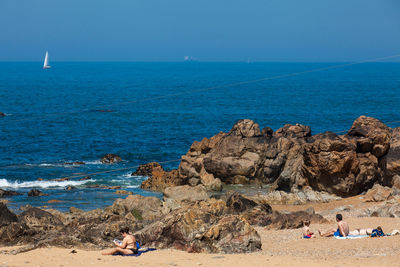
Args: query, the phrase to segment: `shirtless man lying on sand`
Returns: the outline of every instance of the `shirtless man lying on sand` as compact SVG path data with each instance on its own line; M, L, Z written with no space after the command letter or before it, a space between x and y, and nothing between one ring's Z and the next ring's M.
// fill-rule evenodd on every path
M318 230L319 233L321 237L326 237L337 236L344 237L349 235L349 226L345 221L344 223L343 218L341 214L337 214L336 216L336 220L338 225L338 229L334 229L322 234L320 230Z

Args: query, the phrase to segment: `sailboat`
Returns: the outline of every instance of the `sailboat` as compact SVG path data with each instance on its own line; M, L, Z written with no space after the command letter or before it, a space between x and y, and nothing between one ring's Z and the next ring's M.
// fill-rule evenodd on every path
M49 65L48 64L48 51L46 51L46 53L44 61L43 69L48 69L52 67Z

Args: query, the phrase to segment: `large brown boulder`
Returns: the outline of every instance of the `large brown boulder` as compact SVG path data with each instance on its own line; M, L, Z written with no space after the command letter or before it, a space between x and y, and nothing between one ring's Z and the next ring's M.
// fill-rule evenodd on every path
M162 201L155 197L146 197L139 195L130 195L123 199L118 199L110 206L105 209L105 213L114 214L122 216L131 216L132 220L139 221L143 221L150 222L156 220L162 216Z
M389 128L377 119L362 116L354 122L352 127L346 135L340 136L329 132L317 135L310 138L305 146L304 157L304 163L302 167L304 177L313 189L324 191L342 196L349 196L359 194L369 189L376 183L386 184L385 175L386 160L385 156L389 149L390 132Z

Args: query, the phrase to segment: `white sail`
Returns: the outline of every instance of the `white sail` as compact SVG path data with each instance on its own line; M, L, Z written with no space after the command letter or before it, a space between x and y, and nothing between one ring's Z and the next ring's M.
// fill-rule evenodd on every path
M45 56L43 68L46 69L50 68L52 67L48 65L48 51L46 51L46 55Z

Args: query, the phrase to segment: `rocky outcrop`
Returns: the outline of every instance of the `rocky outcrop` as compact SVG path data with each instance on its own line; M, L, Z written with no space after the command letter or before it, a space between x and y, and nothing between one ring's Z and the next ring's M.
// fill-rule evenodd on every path
M135 171L137 172L132 173L132 176L138 175L145 176L149 176L149 178L141 184L141 188L154 191L162 191L168 187L177 186L187 184L187 178L182 178L178 175L178 171L176 170L169 171L165 171L160 164L154 162L148 164L142 165Z
M226 210L226 204L221 200L214 199L206 202L200 202L174 211L161 220L154 223L146 227L142 230L136 233L136 236L144 246L155 246L161 248L173 247L177 249L184 250L191 252L233 253L240 253L258 251L261 247L261 240L258 234L245 219L243 219L236 215L232 215L222 216Z
M106 164L110 164L117 163L122 161L121 157L117 156L119 155L111 154L107 154L105 155L100 159L101 163Z
M296 192L303 188L310 187L314 190L323 191L341 196L349 196L356 195L369 189L376 183L387 184L386 171L386 155L389 151L390 141L390 129L377 119L361 116L353 124L347 134L339 135L329 132L312 136L310 127L298 124L294 125L286 125L274 132L269 128L260 129L258 125L250 120L242 120L237 122L228 134L220 133L209 139L204 139L200 142L194 142L186 155L182 159L179 169L179 179L186 179L191 185L202 184L206 186L217 179L226 184L245 184L249 183L264 184L271 184L273 189Z
M396 184L396 176L400 176L400 127L398 127L391 130L391 132L390 147L387 156L387 174L388 184L392 186Z
M49 194L46 194L36 189L32 189L26 194L31 197L40 196L46 196Z
M2 112L0 112L0 117L2 117L6 116L6 114Z
M104 248L112 245L112 240L120 236L119 229L128 225L142 246L154 246L158 248L175 248L191 252L236 253L241 253L257 251L261 249L261 240L253 225L266 226L273 229L294 228L302 227L300 221L311 218L312 222L323 222L323 218L319 215L305 212L287 213L275 212L267 203L260 200L255 201L239 194L235 194L222 195L220 199L210 198L202 199L181 199L179 203L180 207L164 212L164 204L158 198L131 195L124 199L117 199L113 205L102 210L98 209L86 212L76 208L71 207L69 212L65 213L55 210L43 210L27 206L21 214L17 216L8 210L5 205L0 204L0 239L0 243L9 245L18 244L33 244L37 246L50 246L96 248Z
M6 197L17 196L15 195L20 195L22 194L15 191L10 190L6 190L0 189L0 198Z

